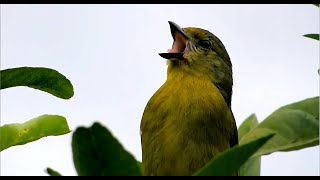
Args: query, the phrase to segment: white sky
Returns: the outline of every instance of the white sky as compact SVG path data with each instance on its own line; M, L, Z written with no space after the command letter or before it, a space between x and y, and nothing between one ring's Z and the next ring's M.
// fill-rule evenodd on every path
M251 113L255 113L260 121L281 106L307 98L319 95L319 76L317 72L319 65L319 42L301 36L310 33L319 33L319 8L312 5L216 5L211 5L1 5L1 69L25 66L38 66L56 69L70 79L74 86L75 94L70 100L63 100L46 93L25 87L19 87L1 90L1 124L23 122L43 114L56 114L65 116L72 130L79 126L91 126L95 120L102 122L137 159L141 161L141 153L139 129L141 117L147 101L166 79L166 62L157 54L170 48L173 42L167 20L173 21L182 27L192 26L206 29L217 35L225 45L233 63L234 83L232 106L238 127ZM72 159L70 134L61 136L44 138L25 145L12 147L1 152L1 175L47 175L43 170L47 167L51 167L65 175L76 175ZM289 153L276 153L262 157L261 175L319 175L319 146Z

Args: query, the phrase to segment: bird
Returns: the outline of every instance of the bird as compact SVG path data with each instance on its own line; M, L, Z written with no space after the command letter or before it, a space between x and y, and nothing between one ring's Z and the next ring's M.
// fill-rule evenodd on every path
M143 112L140 124L140 130L142 153L142 164L144 175L149 176L191 176L219 154L238 144L238 135L236 123L231 107L232 89L233 84L232 69L232 63L224 45L216 36L209 31L201 28L193 27L182 28L174 22L169 21L171 33L174 41L171 49L164 53L159 53L159 55L167 60L167 77L165 81L157 91L152 96L147 103Z

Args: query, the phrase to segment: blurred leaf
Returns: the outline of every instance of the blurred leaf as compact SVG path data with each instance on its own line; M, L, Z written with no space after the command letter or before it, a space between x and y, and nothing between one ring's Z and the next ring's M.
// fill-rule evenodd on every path
M49 167L46 169L46 172L51 176L63 176L58 172Z
M312 39L319 40L319 34L306 34L302 36L307 37Z
M238 132L239 142L243 136L244 135L246 134L258 125L258 121L256 116L255 114L251 114L247 119L245 119L238 129Z
M143 171L144 173L143 166L142 162L138 161L137 160L140 170L141 174L143 175L144 174Z
M314 5L318 7L319 7L319 4L312 4Z
M291 104L286 105L278 109L280 110L287 109L300 110L305 112L309 114L315 118L319 121L319 96L315 96L317 97L308 98L301 101L296 102Z
M125 150L115 137L103 126L96 122L92 126L88 128L82 127L77 128L73 135L72 140L72 144L73 158L76 170L80 176L126 176L133 175L135 176L142 175L139 163L129 152Z
M65 118L61 116L55 115L43 115L38 117L21 124L19 123L7 124L0 127L0 135L1 139L0 146L0 151L15 145L20 145L37 140L43 137L48 136L53 136L65 134L70 132L68 125Z
M264 144L274 135L270 132L266 132L265 134L257 139L251 141L244 144L239 145L235 146L219 155L211 161L201 169L194 175L199 176L227 176L234 175L239 169L248 159L251 155L252 155Z
M241 166L240 171L240 176L260 176L261 161L261 157L259 156L257 157L250 158ZM258 121L256 116L257 115L253 114L246 119L244 121L240 126L238 130L239 137L239 141L240 141L242 137L253 129L258 125Z
M1 70L1 89L19 86L25 86L43 91L44 91L62 99L68 99L74 95L72 83L64 76L57 71L52 69L40 67L20 67L16 68Z
M291 104L282 107L277 110L270 115L263 121L254 129L243 137L240 143L244 143L251 140L261 136L266 131L270 132L271 131L276 133L274 137L270 140L253 155L258 156L268 154L279 151L290 151L297 150L318 145L319 143L319 96L311 98L307 99Z
M257 157L252 157L247 160L240 168L240 176L260 176L261 166L261 156L255 156Z

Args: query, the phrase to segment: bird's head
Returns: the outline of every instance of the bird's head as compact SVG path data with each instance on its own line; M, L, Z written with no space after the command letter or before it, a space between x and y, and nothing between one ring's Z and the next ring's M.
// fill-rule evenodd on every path
M208 31L203 29L192 27L185 28L181 28L173 22L169 21L171 31L174 41L171 49L169 49L167 53L160 53L159 55L164 58L168 60L168 76L172 72L176 71L180 71L184 73L189 73L193 75L205 78L211 80L220 91L229 106L231 105L232 85L233 85L232 72L232 65L228 54L223 44L215 35Z

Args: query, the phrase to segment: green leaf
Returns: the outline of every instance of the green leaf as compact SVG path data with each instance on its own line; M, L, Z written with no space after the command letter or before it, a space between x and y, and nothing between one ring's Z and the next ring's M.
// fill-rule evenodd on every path
M318 120L319 120L319 96L315 96L317 97L308 98L301 101L297 102L287 105L286 105L282 107L278 109L280 110L287 109L300 110L305 112L311 115Z
M312 4L314 5L318 7L319 7L319 4Z
M304 34L306 35L302 35L305 37L317 40L319 40L319 34Z
M19 86L25 86L43 91L44 91L62 99L68 99L74 95L72 83L64 76L57 71L52 69L40 67L20 67L16 68L1 70L1 89Z
M82 127L77 128L73 135L72 140L72 144L73 158L76 170L79 176L126 176L133 175L135 176L142 175L139 162L135 160L135 159L129 152L125 150L115 137L103 126L96 122L92 126L88 128Z
M140 170L141 174L143 175L144 174L143 171L144 173L143 166L142 162L138 161L137 160Z
M257 157L252 157L247 160L240 168L240 176L260 176L261 166L261 156L255 156Z
M258 137L266 131L271 131L276 133L276 135L262 147L256 152L254 156L264 155L279 151L292 151L314 146L319 145L319 96L310 98L291 104L282 107L277 110L270 115L263 121L254 129L243 137L240 143L243 143L249 141Z
M51 176L63 176L58 172L49 167L46 169L46 172Z
M244 144L238 145L224 152L211 161L200 170L194 175L201 176L227 176L234 175L238 170L241 166L243 164L247 161L249 157L255 153L258 149L270 139L273 135L271 132L265 132L267 133L257 139L251 141Z
M261 157L259 156L257 157L250 158L241 166L240 171L240 176L260 176L261 161ZM258 125L258 121L256 116L257 115L253 114L246 119L244 121L240 126L238 130L238 134L239 140L240 141L242 137L253 129Z
M21 124L19 123L7 124L0 127L0 135L1 139L0 146L0 151L15 145L20 145L37 140L43 137L48 136L53 136L65 134L70 132L66 119L64 117L56 115L43 115L38 117Z
M238 129L238 135L239 141L240 141L242 137L258 125L258 121L257 118L255 114L251 114L247 119L245 119Z

